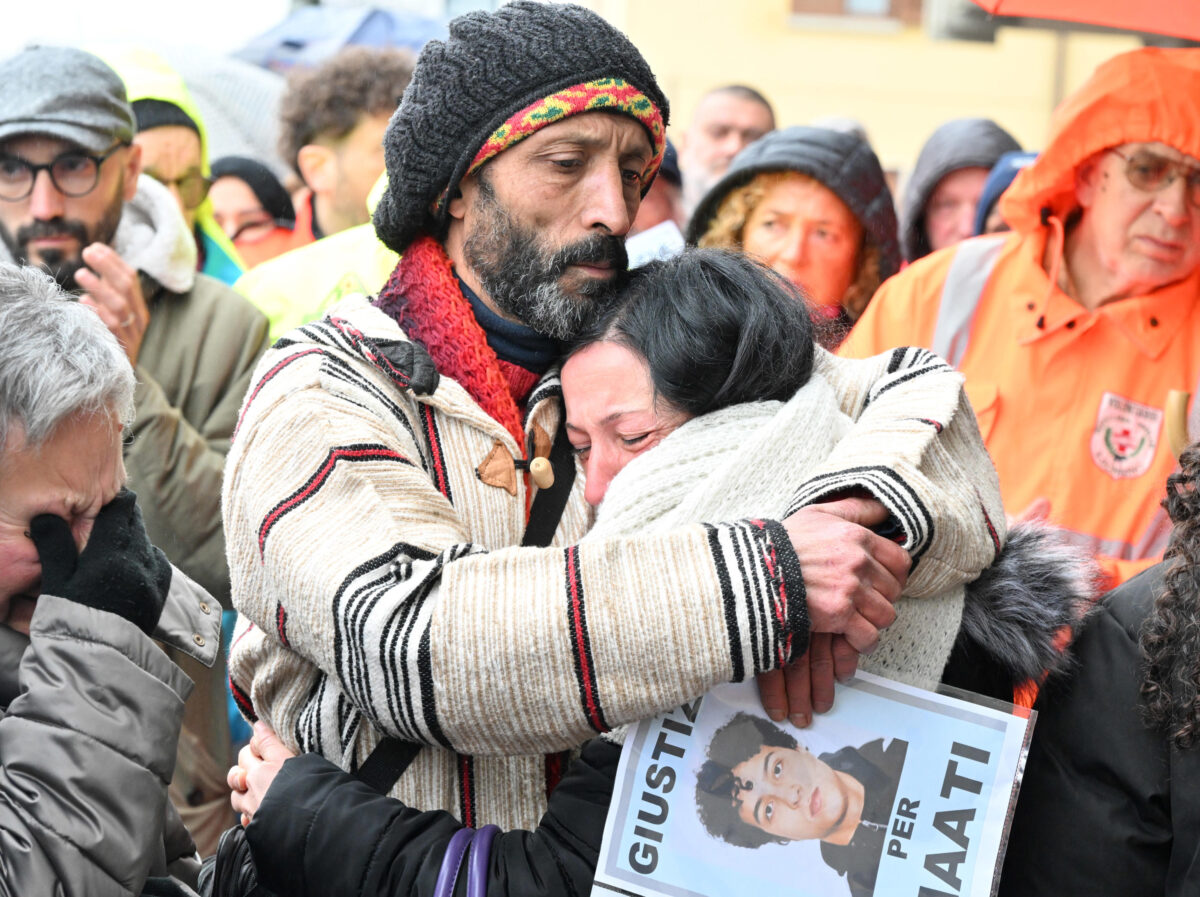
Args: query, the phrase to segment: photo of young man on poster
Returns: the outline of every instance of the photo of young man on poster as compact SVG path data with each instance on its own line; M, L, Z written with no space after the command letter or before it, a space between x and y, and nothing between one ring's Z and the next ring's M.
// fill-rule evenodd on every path
M851 897L869 897L873 894L879 863L909 743L900 739L876 739L856 748L848 746L833 752L814 755L793 736L764 718L738 713L716 731L706 750L707 758L697 773L696 798L699 817L708 833L738 847L757 848L766 844L819 839L822 859L848 882Z

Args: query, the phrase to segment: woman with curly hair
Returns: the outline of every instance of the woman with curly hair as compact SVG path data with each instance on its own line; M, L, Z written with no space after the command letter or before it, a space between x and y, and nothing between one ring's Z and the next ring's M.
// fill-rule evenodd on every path
M697 207L687 228L687 242L701 247L738 250L756 258L804 290L810 302L818 341L827 349L835 348L864 310L879 285L899 269L900 255L895 207L878 159L868 143L853 134L812 127L794 127L773 132L747 146L734 159L724 177L709 190Z
M1078 894L1101 897L1132 895L1196 895L1200 890L1200 442L1180 454L1180 471L1168 477L1164 506L1175 527L1163 561L1108 594L1075 643L1075 675L1046 685L1036 706L1039 715L1013 825L1000 891L1001 897Z

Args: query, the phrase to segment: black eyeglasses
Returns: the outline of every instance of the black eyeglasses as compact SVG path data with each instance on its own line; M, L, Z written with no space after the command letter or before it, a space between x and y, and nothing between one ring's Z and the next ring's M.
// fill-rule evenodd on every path
M153 178L168 188L175 187L178 192L183 207L188 211L193 210L199 206L207 196L212 184L212 179L193 171L175 179L167 179L151 171L145 171Z
M1125 174L1130 184L1136 188L1148 193L1156 193L1168 187L1181 175L1185 180L1185 192L1189 202L1194 206L1200 207L1200 167L1166 158L1146 149L1138 149L1128 156L1114 148L1109 148L1111 152L1126 162Z
M76 198L86 195L95 188L99 180L101 165L119 149L128 144L118 143L103 154L99 156L76 150L63 153L47 164L34 164L16 155L0 153L0 200L17 201L25 199L32 193L38 174L42 171L46 171L56 189L65 196Z

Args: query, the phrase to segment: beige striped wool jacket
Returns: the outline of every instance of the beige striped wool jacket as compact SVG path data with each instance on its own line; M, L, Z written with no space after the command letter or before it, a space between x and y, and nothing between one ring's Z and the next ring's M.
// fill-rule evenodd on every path
M467 823L530 828L537 823L568 752L596 733L670 709L716 685L777 667L804 652L809 631L803 581L794 552L780 523L748 520L685 526L666 533L577 544L592 522L579 475L550 548L520 548L531 487L526 476L495 476L495 465L521 455L513 437L477 405L457 382L438 376L424 350L407 340L395 321L357 296L322 321L294 331L264 355L246 400L226 470L223 507L235 605L243 616L230 653L231 686L245 713L265 719L293 750L319 752L344 768L355 769L383 733L427 744L391 793L417 809L446 809ZM525 422L527 442L544 454L562 416L557 375L551 372L529 396ZM890 491L910 529L906 544L925 546L956 533L936 530L936 509L892 477ZM960 415L948 426L971 433L982 452L972 416ZM854 474L829 478L840 490L854 485ZM909 389L903 369L890 372L899 390Z

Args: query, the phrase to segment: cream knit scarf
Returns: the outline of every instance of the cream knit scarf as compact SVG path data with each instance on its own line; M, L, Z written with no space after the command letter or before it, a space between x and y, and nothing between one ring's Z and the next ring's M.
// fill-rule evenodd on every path
M849 431L853 422L841 411L833 389L818 365L809 382L786 403L764 402L735 406L688 421L652 449L634 459L612 481L587 539L603 539L668 529L686 523L726 521L750 517L781 518L800 485L837 449L839 439ZM897 603L898 619L883 635L875 652L861 659L860 668L932 690L937 685L961 621L964 592L961 584L918 599L902 599ZM958 390L957 378L943 378L938 388ZM854 458L845 458L845 467L854 467ZM904 455L906 446L896 445L895 452Z
M687 421L651 450L634 458L613 480L598 511L598 519L586 538L611 538L632 533L665 530L685 523L725 521L749 517L781 518L796 489L833 450L841 436L851 427L851 420L842 413L828 383L816 373L787 403L761 402L736 405Z

